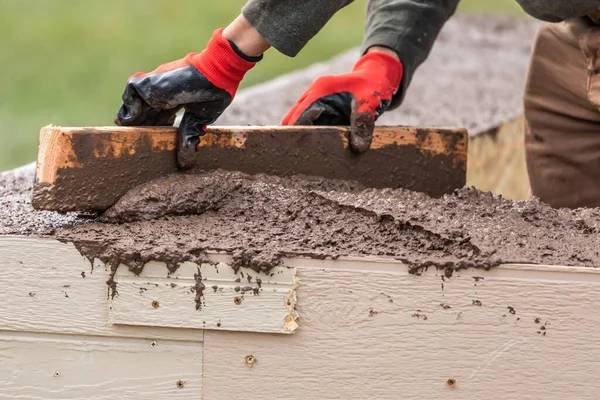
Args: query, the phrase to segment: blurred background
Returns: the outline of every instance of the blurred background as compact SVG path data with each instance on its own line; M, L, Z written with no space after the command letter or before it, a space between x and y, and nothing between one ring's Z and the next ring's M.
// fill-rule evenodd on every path
M0 172L35 160L37 153L37 141L40 127L49 124L68 126L112 125L113 117L120 104L120 97L127 77L138 71L148 71L165 62L180 58L189 52L202 50L214 29L224 26L237 16L245 0L175 0L0 0ZM246 76L243 88L326 59L361 43L366 5L366 0L357 0L354 4L340 11L297 57L292 59L273 51L269 52L261 63ZM462 0L459 12L498 12L523 15L515 0Z

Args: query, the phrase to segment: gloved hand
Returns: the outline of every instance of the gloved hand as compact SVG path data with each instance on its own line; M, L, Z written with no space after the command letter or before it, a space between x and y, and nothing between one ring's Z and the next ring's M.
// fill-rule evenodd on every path
M116 116L115 124L125 126L162 126L173 125L177 112L183 107L185 112L178 131L178 160L181 167L189 166L199 141L199 137L204 134L206 125L213 123L229 105L232 101L243 77L262 57L247 57L232 43L222 36L223 28L215 31L205 50L199 54L191 53L182 59L162 65L150 73L138 73L130 77L122 97L123 103Z
M401 82L403 69L401 63L391 55L381 52L371 52L362 56L356 64L351 72L346 74L320 77L310 86L288 113L283 121L283 125L351 125L350 145L356 152L365 152L371 145L375 121L388 107Z

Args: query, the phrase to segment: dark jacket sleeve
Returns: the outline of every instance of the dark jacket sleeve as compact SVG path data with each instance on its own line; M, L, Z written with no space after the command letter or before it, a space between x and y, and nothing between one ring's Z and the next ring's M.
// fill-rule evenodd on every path
M363 52L376 45L387 47L396 51L403 65L404 73L400 88L393 100L390 109L399 106L417 68L427 57L443 25L454 13L460 0L369 0Z
M600 8L600 0L517 0L525 12L538 19L550 22L557 22L572 18L582 17L592 13L596 10Z
M332 17L336 13L342 8L350 4L354 0L249 0L242 9L242 14L257 30L268 43L280 52L291 57L296 56L309 40L315 36Z

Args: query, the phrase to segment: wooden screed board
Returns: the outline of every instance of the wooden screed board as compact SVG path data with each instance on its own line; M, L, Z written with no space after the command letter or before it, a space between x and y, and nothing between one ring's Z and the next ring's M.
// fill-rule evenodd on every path
M361 154L351 152L348 142L349 127L250 127L211 127L201 139L192 171L204 171L218 169L239 171L250 174L261 173L282 176L299 174L356 181L368 187L381 188L404 188L427 193L433 196L441 196L465 185L468 135L465 129L401 127L382 127L376 128L371 149ZM39 151L32 204L35 208L60 211L101 211L108 208L133 187L164 175L177 172L176 151L176 127L116 127L70 128L47 126L41 130Z

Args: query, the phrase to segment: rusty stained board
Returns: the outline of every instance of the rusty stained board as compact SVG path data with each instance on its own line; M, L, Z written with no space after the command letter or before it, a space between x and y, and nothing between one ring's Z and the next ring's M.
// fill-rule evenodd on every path
M298 174L336 179L354 180L367 187L380 188L403 188L426 193L437 197L466 185L467 135L466 129L401 127L376 127L371 148L361 155L351 152L348 142L349 127L292 127L209 127L198 146L194 168L189 173L221 169L253 174L261 173L280 176L288 176ZM176 127L119 127L65 128L48 126L42 128L32 203L35 208L59 211L103 211L110 207L129 190L138 185L165 175L178 172L176 160Z

